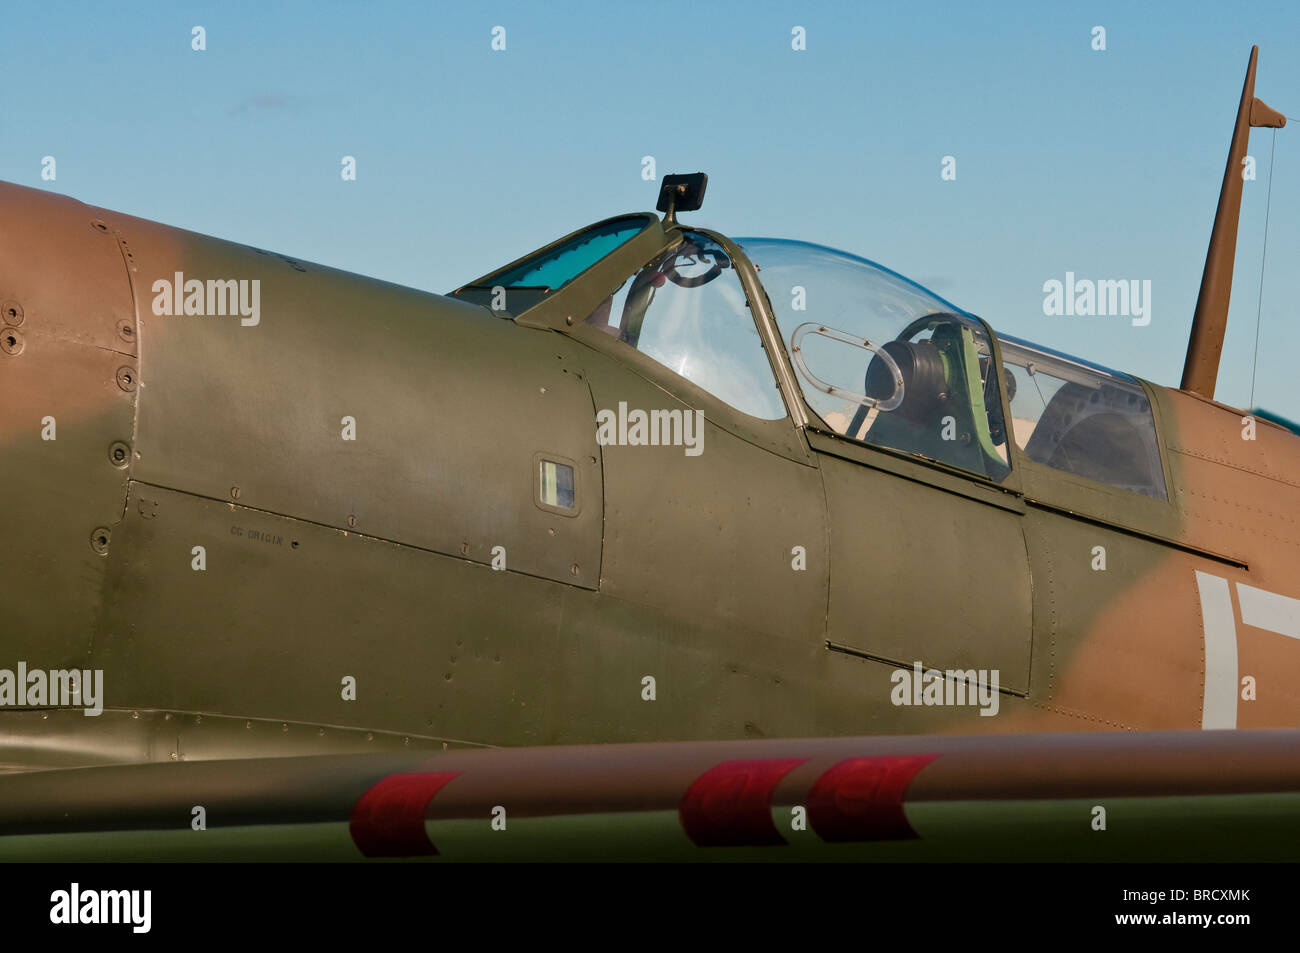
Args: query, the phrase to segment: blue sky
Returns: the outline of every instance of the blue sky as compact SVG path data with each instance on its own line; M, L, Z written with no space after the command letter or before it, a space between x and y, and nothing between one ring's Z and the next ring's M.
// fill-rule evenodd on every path
M1300 3L725 3L240 3L26 4L7 9L1 41L6 91L0 103L0 179L67 193L83 201L432 291L445 291L582 225L623 211L653 209L657 186L641 179L642 156L655 156L658 173L705 170L711 177L704 209L683 219L734 235L772 235L825 243L868 257L921 282L1005 331L1176 387L1250 45L1261 44L1258 96L1300 122ZM1295 122L1277 133L1255 403L1300 418L1294 361L1300 353L1300 326L1290 300L1300 248L1300 148ZM1272 129L1251 134L1259 179L1246 183L1230 323L1217 396L1228 403L1249 404ZM1071 271L1083 279L1150 279L1152 322L1140 328L1121 317L1043 316L1043 283ZM339 176L343 155L356 156L357 181ZM1107 50L1092 51L1090 30L1105 26ZM41 181L41 160L56 157L57 180ZM956 158L956 181L939 178L944 155ZM506 27L506 51L490 49L494 26ZM190 49L195 24L206 28L206 51ZM791 50L792 27L806 29L807 50Z

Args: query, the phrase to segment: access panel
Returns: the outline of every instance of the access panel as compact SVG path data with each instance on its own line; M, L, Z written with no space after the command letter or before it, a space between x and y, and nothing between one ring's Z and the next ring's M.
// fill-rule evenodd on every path
M1021 524L1023 519L1008 493L1006 508L905 475L912 465L900 460L894 473L824 451L838 442L812 435L821 465L827 498L831 560L828 641L831 647L911 669L917 661L928 669L975 669L991 686L995 671L1000 692L1027 693L1032 640L1030 568ZM843 453L873 454L865 448L844 447Z

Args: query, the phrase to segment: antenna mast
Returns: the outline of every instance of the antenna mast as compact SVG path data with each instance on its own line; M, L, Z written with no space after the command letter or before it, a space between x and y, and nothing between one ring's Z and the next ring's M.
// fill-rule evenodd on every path
M1214 395L1227 321L1243 187L1243 165L1251 127L1281 128L1287 119L1254 96L1258 47L1253 45L1241 97L1193 321L1181 384L1182 389L1210 398Z

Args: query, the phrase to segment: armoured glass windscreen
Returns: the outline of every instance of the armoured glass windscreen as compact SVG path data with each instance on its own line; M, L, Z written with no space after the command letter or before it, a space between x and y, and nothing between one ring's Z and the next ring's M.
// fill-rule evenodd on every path
M767 292L807 403L829 429L849 438L942 462L997 481L1010 472L998 376L994 371L988 335L979 321L914 282L867 260L823 246L777 239L738 239Z
M1142 387L1130 377L1014 338L999 335L1011 410L1013 436L1019 448L1035 463L1160 500L1167 498L1152 407Z
M509 269L493 275L479 284L509 288L544 288L554 292L643 230L653 220L645 216L634 216L615 220L587 230L555 248L537 254Z
M770 420L786 417L786 410L741 283L726 250L702 234L686 233L684 242L652 261L595 309L586 322L634 348L738 410L753 417Z

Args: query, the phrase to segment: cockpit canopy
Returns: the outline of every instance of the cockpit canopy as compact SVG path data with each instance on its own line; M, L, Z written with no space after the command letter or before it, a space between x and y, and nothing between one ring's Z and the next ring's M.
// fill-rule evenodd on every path
M1159 500L1167 498L1152 408L1148 396L1136 379L1007 335L998 335L1011 409L1014 440L1027 457L1037 463Z
M738 253L712 232L668 229L665 246L608 292L584 322L750 417L771 421L787 416L775 371L758 329L767 302L750 302L738 269L751 265L764 290L813 427L890 451L921 457L1001 483L1014 466L1010 442L1030 461L1095 482L1164 500L1165 487L1152 409L1142 385L1128 376L1012 337L994 336L982 321L899 274L858 256L815 244L771 238L737 238ZM597 264L646 229L660 226L657 217L647 214L612 219L560 240L452 293L514 317L578 282L596 281Z
M1001 481L1010 470L1008 436L1035 463L1155 498L1165 499L1165 487L1150 402L1138 381L1102 367L1007 336L999 336L1002 372L995 372L989 332L983 322L899 274L851 254L808 243L775 239L741 238L736 241L753 264L769 298L807 404L830 429L843 436L929 458ZM1009 422L1003 408L1003 391L1010 411Z
M1010 469L997 375L993 373L988 332L977 320L914 282L864 259L823 246L777 239L738 239L738 243L754 265L767 293L807 404L833 432L882 447L917 454L1001 481Z

